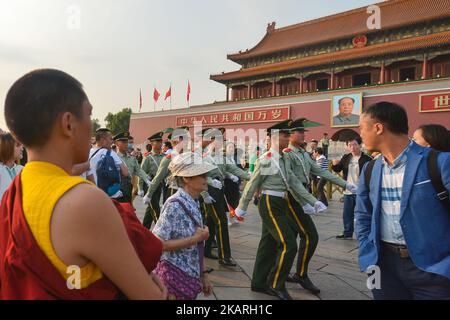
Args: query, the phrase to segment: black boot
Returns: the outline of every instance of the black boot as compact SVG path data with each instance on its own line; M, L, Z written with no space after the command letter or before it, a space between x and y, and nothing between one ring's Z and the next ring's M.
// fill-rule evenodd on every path
M315 294L319 294L320 293L320 289L317 288L312 282L309 278L308 276L301 277L296 274L292 276L288 276L288 277L286 281L300 284L303 288Z
M282 290L272 289L274 288L268 288L266 291L267 294L270 295L274 296L280 299L281 300L293 300L293 299L290 295L286 289Z
M218 256L217 256L213 254L212 255L211 249L207 250L209 249L205 249L204 256L206 258L214 260L218 260L219 259Z
M234 259L230 257L228 258L220 259L219 262L219 264L225 266L234 267L238 264L233 260Z
M353 240L353 236L352 235L348 235L343 234L336 236L336 239L341 240Z

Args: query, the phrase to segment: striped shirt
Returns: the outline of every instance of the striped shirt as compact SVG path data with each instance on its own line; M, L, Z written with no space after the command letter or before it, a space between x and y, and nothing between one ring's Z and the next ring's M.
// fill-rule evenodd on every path
M316 162L322 169L327 170L329 169L328 160L324 155L321 155L320 157L316 159Z
M397 158L391 167L383 156L382 161L382 177L381 200L381 240L390 243L402 245L406 245L400 222L402 189L406 165L408 154L412 144L412 141Z

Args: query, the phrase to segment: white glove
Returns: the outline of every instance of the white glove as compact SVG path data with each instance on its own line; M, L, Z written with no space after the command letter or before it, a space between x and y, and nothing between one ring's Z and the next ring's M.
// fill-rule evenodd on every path
M152 183L148 178L146 181L145 179L145 182L149 188L151 187Z
M223 188L222 182L216 179L213 179L212 182L212 187L213 187L220 190Z
M315 213L318 214L327 210L327 206L321 202L319 201L317 201L314 206Z
M235 214L239 217L243 217L248 214L247 213L247 212L239 208L238 208L236 209L235 210Z
M149 198L146 194L144 198L143 197L143 202L145 205L149 205L151 202L151 198Z
M357 188L358 190L357 186L351 183L347 183L346 186L346 190L347 190L353 194L356 194L357 192Z
M232 175L230 175L227 177L235 183L236 183L240 180L239 179L237 176L230 174Z
M315 211L314 207L309 204L307 204L302 207L305 214L312 215L316 214L315 213Z
M214 198L209 195L205 197L204 198L204 203L207 204L212 204L216 202Z
M140 189L138 191L138 196L140 197L144 197L144 191Z

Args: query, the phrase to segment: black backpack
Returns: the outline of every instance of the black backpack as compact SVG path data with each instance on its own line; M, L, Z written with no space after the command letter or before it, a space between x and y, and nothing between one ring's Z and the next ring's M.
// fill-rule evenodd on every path
M437 193L437 196L442 204L447 210L450 214L450 202L449 193L443 183L441 175L438 166L438 160L439 152L435 151L436 150L431 150L429 154L428 161L428 169L431 181L433 186ZM371 160L368 164L366 168L365 175L365 185L369 193L370 191L370 182L373 170L376 160Z
M110 196L114 195L114 194L120 190L121 177L119 169L116 166L114 159L111 154L112 150L108 150L106 154L102 156L97 165L97 168L95 168L97 176L97 186ZM99 150L97 150L91 158L93 158Z

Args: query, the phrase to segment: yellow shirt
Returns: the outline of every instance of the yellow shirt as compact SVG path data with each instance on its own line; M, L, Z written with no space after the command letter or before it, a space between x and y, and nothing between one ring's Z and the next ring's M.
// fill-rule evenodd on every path
M61 197L68 191L77 185L90 182L80 177L72 177L60 167L46 162L31 162L26 165L21 174L22 196L22 204L26 220L37 243L54 267L59 271L63 278L67 280L72 275L67 273L68 267L57 255L51 242L50 225L53 212L55 206ZM81 287L85 288L92 284L103 277L101 270L92 263L88 263L87 265L81 268Z

